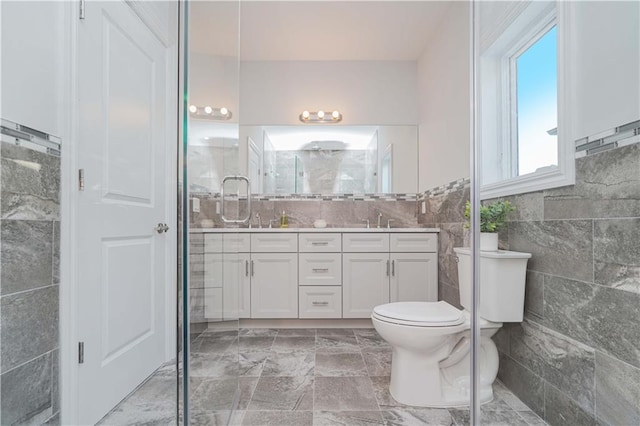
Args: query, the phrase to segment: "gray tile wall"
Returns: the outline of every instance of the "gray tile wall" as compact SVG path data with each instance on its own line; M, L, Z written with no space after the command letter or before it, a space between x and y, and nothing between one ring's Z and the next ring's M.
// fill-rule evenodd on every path
M426 193L424 197L418 198L417 207L418 211L422 211L421 204L425 202L426 214L418 214L418 221L421 225L440 228L438 270L439 268L439 299L461 308L459 301L458 273L455 253L452 248L457 247L469 246L469 232L464 226L466 221L464 217L465 204L469 197L469 180L460 180L452 189L445 191L435 191L435 193Z
M60 171L60 158L2 142L0 149L0 322L0 424L56 424L59 420L59 381L58 377L59 347L59 313Z
M320 199L252 200L252 211L254 215L259 212L264 226L268 227L269 219L279 219L283 210L288 215L290 227L312 227L315 220L320 219L326 219L328 227L364 227L363 219L369 219L372 226L376 224L378 213L383 215L382 223L385 227L388 219L394 219L392 227L419 227L416 200L376 199L359 200L349 199ZM200 213L192 213L191 221L192 227L202 227L202 220L213 220L216 227L223 226L220 215L216 213L216 204L219 199L214 196L198 196L200 200ZM246 201L230 201L225 203L225 215L229 217L245 216ZM252 221L253 227L257 226L257 220L253 216ZM280 226L278 221L274 226Z
M576 159L576 185L507 198L518 208L508 225L508 231L501 238L501 244L510 250L530 252L534 255L528 265L524 323L506 325L495 338L501 354L499 378L537 413L552 425L640 425L640 144L636 144Z
M552 425L640 425L640 143L576 159L576 185L507 197L517 208L500 237L500 246L505 249L533 253L528 265L525 302L525 321L520 324L506 324L494 338L500 352L499 378L526 404ZM457 266L453 260L453 247L468 245L463 215L465 202L469 197L468 187L457 187L447 193L426 194L418 203L426 202L427 213L418 217L419 224L441 227L439 268L440 280L439 287L440 299L458 305Z

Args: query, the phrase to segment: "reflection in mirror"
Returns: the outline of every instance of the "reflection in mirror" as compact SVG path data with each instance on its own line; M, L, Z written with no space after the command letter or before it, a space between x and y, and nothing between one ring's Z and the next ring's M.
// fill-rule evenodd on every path
M189 126L188 174L191 192L219 193L222 180L224 176L238 174L239 168L238 128L237 124L218 123L204 120L192 119ZM225 190L233 190L231 183L226 186Z
M241 126L240 134L247 134L248 154L247 164L255 193L274 194L327 194L350 193L411 193L417 191L417 126L335 126L329 127L285 126ZM394 162L399 166L393 167Z

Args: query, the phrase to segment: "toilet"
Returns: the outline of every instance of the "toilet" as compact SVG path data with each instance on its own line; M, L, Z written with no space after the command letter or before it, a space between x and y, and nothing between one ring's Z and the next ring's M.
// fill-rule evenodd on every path
M421 302L413 301L389 303L375 307L372 316L372 322L379 335L391 345L393 350L390 392L394 399L403 404L424 407L463 407L469 405L471 381L470 376L470 310L472 306L471 295L471 254L469 248L454 248L458 261L460 303L465 310L460 310L444 301L434 302ZM526 265L532 254L501 250L494 252L480 252L480 304L479 311L481 335L478 357L479 373L479 403L489 403L493 398L492 385L498 373L499 357L496 346L491 338L501 327L503 322L521 322L523 318Z

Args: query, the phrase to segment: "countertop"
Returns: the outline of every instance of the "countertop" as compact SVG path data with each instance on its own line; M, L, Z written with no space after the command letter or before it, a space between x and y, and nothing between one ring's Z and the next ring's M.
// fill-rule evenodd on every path
M252 228L194 228L190 229L190 233L248 233L253 232L276 233L365 233L436 233L440 232L440 228L422 228L418 227L412 228L360 228L356 227L342 228L333 228L329 227L323 228L258 228L254 227Z

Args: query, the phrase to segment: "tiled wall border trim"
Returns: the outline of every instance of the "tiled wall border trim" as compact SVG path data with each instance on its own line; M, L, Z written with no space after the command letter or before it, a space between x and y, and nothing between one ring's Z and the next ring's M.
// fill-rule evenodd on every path
M576 148L576 158L580 158L619 147L625 146L640 142L640 120L637 120L587 137L576 140L575 144Z
M328 194L324 195L320 194L261 194L252 196L252 201L281 201L285 200L292 201L312 200L323 201L343 201L347 200L360 201L416 201L418 198L418 194L410 193L399 193L397 194ZM220 198L220 193L191 192L190 197L203 197ZM247 196L225 195L225 199L237 199L244 200Z
M470 178L462 178L451 182L428 190L419 195L419 199L433 198L434 197L444 195L457 191L466 187L470 185Z

